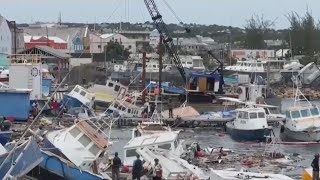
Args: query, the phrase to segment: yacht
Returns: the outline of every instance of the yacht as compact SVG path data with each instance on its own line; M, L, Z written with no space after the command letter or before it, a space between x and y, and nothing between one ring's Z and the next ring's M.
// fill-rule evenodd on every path
M268 127L265 110L262 108L239 108L241 109L236 109L236 117L234 121L228 122L226 124L226 130L229 135L235 140L240 141L264 141L266 140L266 136L269 136L271 132L271 128Z

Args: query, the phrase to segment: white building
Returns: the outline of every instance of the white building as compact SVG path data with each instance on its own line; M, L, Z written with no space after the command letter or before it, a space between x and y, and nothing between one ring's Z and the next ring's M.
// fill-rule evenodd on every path
M275 51L273 50L267 50L247 49L242 49L240 50L231 50L231 52L232 58L240 60L242 59L253 58L274 58L275 56Z
M115 33L106 33L108 34L103 34L100 36L103 40L104 41L108 43L109 42L113 42L118 43L124 47L126 50L127 48L129 52L134 53L136 52L136 41L128 38L122 35L123 34Z
M7 56L11 54L12 54L12 36L8 23L6 19L0 15L0 66L2 66L7 68L8 66L8 61Z
M160 35L157 29L153 30L150 34L150 46L154 48L156 48L158 45L160 41Z

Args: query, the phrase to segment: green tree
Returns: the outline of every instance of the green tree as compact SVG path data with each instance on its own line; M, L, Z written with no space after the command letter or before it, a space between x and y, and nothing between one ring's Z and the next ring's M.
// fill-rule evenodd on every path
M307 11L304 17L300 17L297 13L292 12L288 17L291 26L290 29L290 37L287 39L289 43L291 43L294 56L295 55L300 55L313 56L320 51L320 30L318 24L316 24L314 19L311 13Z
M107 61L118 60L125 60L129 57L130 53L128 50L129 49L124 49L124 47L120 44L116 42L108 42L108 44L104 47L104 51L106 58Z
M266 43L264 42L266 34L269 32L274 24L274 23L269 20L265 20L263 16L255 15L253 15L249 20L248 18L247 23L245 26L245 30L246 34L245 39L245 47L251 49L262 49L266 48Z

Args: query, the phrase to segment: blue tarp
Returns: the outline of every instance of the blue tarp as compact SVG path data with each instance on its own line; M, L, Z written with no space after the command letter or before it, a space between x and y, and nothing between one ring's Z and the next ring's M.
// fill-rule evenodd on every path
M24 121L28 119L29 118L30 106L30 93L28 92L0 92L0 115L6 117L14 117L16 121L17 120L20 121Z

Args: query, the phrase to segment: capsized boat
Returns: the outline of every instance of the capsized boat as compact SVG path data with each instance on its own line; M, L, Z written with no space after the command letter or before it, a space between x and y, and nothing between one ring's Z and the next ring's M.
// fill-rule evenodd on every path
M68 107L66 108L69 109L76 107L86 106L90 108L92 108L94 103L95 95L92 93L91 93L86 89L79 85L76 85L69 93L64 95L62 103L63 103L64 107Z
M145 135L138 137L132 138L124 147L124 165L130 166L130 168L133 164L133 162L136 158L137 153L137 149L140 149L146 147L155 147L157 148L170 150L170 152L179 156L184 152L183 145L183 140L179 140L178 137L179 131L171 131L167 132L163 132L155 134Z
M13 179L17 178L18 179L25 175L34 168L40 164L43 159L41 155L40 149L34 137L31 137L21 143L17 144L14 142L7 143L5 146L0 145L0 179Z
M260 173L250 172L242 170L238 171L226 170L215 170L211 168L210 170L211 172L210 179L219 180L236 180L241 179L260 180L293 180L293 179L287 176L280 174L264 173Z
M226 130L229 135L235 140L240 141L264 141L266 140L266 136L269 136L271 132L271 128L268 127L268 125L265 112L263 108L239 108L241 109L236 109L237 114L235 120L231 122L226 123Z
M44 145L41 149L42 157L45 159L40 163L41 168L45 169L52 173L64 178L72 180L101 179L111 179L106 173L105 171L100 168L101 163L103 168L105 167L108 159L106 151L110 144L105 138L107 137L104 131L103 124L89 120L80 120L69 128L48 132L45 136L44 141Z
M173 154L168 150L158 148L148 147L144 147L146 148L138 149L137 152L140 156L145 161L145 165L150 165L154 163L154 159L159 159L159 161L162 167L162 173L163 179L173 180L178 179L192 179L205 180L209 180L210 178L203 170L196 166L188 163L186 160L180 158L180 157Z

